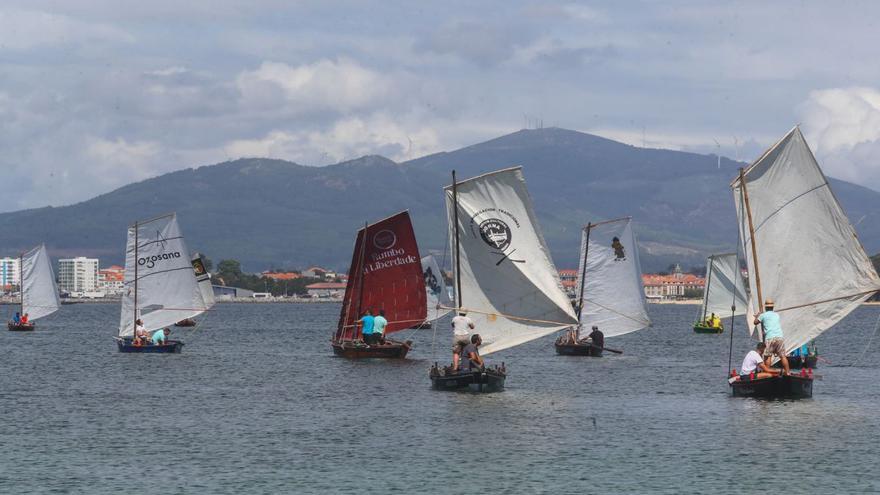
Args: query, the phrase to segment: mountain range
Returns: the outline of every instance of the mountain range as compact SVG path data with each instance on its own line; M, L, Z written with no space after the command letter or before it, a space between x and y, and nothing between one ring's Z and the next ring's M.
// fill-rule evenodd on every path
M100 257L103 265L122 262L127 226L136 220L175 210L190 248L204 253L213 260L237 258L247 271L320 265L341 270L347 269L357 228L409 208L422 252L446 253L446 223L442 187L450 182L453 168L460 179L521 164L542 229L558 268L576 267L582 226L588 222L633 215L645 271L664 269L675 261L687 267L703 264L707 254L735 250L737 233L730 182L744 164L711 155L636 147L589 134L556 128L520 131L454 151L438 153L401 163L379 156L368 156L330 166L312 167L275 159L244 159L177 171L125 186L83 202L67 206L39 208L0 214L0 254L13 255L43 241L54 258L79 255ZM870 254L880 249L880 193L862 186L830 178L833 188Z

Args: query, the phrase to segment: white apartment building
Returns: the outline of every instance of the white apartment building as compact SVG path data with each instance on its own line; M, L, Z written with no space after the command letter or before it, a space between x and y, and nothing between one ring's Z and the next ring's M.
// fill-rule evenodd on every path
M98 290L98 276L99 260L92 258L79 257L70 259L60 259L58 262L58 281L59 289L72 295L77 296L83 295L87 293L96 293Z
M0 291L11 286L18 286L20 283L20 259L16 257L17 258L4 257L6 258L0 258Z

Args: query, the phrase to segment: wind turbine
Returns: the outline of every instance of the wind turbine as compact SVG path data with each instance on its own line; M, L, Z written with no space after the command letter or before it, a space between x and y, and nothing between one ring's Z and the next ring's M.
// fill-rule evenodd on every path
M720 170L721 157L720 152L721 154L721 148L720 144L717 140L713 138L713 140L715 143L718 150L717 155L717 169Z

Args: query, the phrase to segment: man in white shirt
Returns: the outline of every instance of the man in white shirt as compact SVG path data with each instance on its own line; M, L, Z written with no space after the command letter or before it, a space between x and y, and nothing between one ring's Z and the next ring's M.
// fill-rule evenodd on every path
M475 327L473 320L467 316L465 311L460 311L459 314L452 319L453 337L453 369L458 369L459 365L460 354L463 348L470 344L470 333Z
M764 342L759 342L755 350L751 350L745 357L741 367L741 375L749 375L755 371L755 378L769 378L777 375L780 371L769 367L766 363L763 356L766 346Z
M144 345L149 339L149 335L145 328L141 319L137 319L135 322L135 330L134 332L135 336L135 340Z

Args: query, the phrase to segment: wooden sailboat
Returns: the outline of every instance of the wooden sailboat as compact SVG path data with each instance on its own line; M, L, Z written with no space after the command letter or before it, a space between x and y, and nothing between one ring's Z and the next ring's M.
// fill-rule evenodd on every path
M204 304L205 311L209 310L215 303L210 276L205 266L204 259L200 253L194 253L191 259L193 270L197 280ZM174 323L174 327L194 327L197 323L193 316ZM204 312L199 312L196 316Z
M693 329L695 333L706 334L722 334L724 329L723 319L728 317L732 318L739 315L744 315L747 304L747 297L744 282L736 253L713 254L707 258L706 286L704 292L699 318L694 324ZM722 322L717 326L713 326L710 320L713 313Z
M450 313L453 302L449 296L444 275L439 265L433 255L429 255L422 258L421 262L425 286L427 305L427 317L425 321L415 327L421 329L431 329L436 321L444 317Z
M119 330L116 339L119 351L126 353L180 353L184 343L178 340L166 340L164 344L156 345L140 342L133 338L136 320L140 319L148 332L159 331L183 319L190 318L207 310L198 282L195 275L188 250L174 212L153 219L137 222L128 229L124 283L126 289L122 298Z
M36 328L35 321L40 318L50 315L60 308L60 300L50 259L47 253L45 246L41 244L20 256L20 315L28 315L28 323L9 321L7 330L14 331L32 331Z
M594 345L588 338L581 338L582 329L590 330L595 325L607 337L613 337L644 329L652 324L648 316L638 254L638 245L632 229L632 217L623 218L588 224L583 230L582 238L578 286L577 316L579 323L574 330L559 337L555 344L556 352L561 355L571 355L601 357L606 347Z
M754 333L753 320L756 313L762 311L764 298L772 298L782 323L786 353L790 352L825 332L880 289L880 279L798 127L795 127L746 170L742 170L732 184L751 291L746 317L750 333ZM732 395L755 397L812 397L812 370L802 370L800 374L752 380L747 376L733 376L728 379Z
M350 358L405 358L412 345L411 341L402 342L386 338L381 342L369 345L364 342L358 322L363 314L369 309L374 315L383 309L388 323L385 332L389 334L413 327L426 319L426 295L418 248L408 211L404 211L395 215L360 229L355 242L350 272L336 333L331 342L334 353L339 356Z
M520 166L458 182L453 171L453 184L445 188L446 205L454 258L456 310L467 314L475 323L472 333L480 335L484 345L478 350L484 356L548 335L576 324L577 319L562 286L537 221ZM503 389L507 375L505 365L471 371L459 371L435 363L429 374L434 390L468 390L489 392Z

